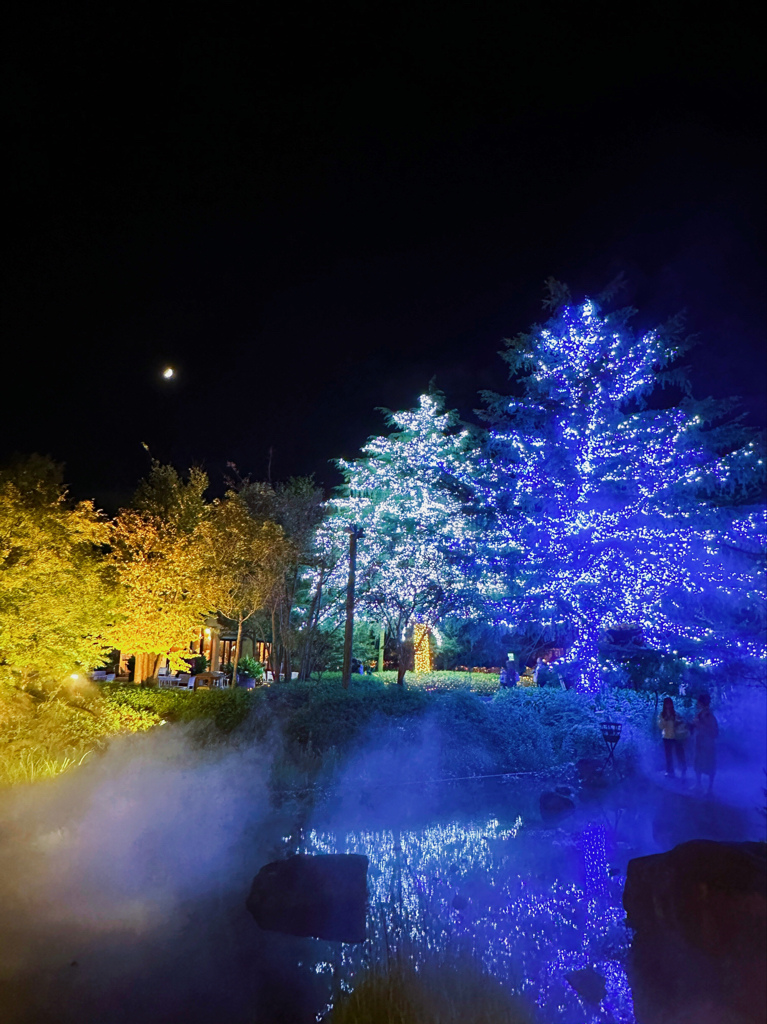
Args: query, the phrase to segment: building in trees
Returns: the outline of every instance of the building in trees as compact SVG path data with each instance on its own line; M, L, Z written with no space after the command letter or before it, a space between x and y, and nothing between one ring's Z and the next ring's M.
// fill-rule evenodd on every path
M732 405L692 401L685 377L673 368L682 350L677 324L638 335L630 327L631 310L605 315L593 301L559 304L549 321L509 343L505 356L515 388L513 396L486 395L489 424L479 491L493 522L487 568L497 578L484 594L489 615L544 643L564 643L579 687L591 690L601 685L599 651L606 630L639 631L643 645L701 663L738 663L740 672L763 670L765 647L763 460L757 442L733 422ZM497 597L504 576L505 596Z

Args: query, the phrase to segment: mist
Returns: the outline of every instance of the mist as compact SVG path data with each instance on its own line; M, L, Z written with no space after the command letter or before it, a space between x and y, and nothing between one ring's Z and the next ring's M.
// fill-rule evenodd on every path
M244 900L252 875L267 858L280 832L279 816L268 809L269 748L228 742L202 747L189 727L165 726L147 734L115 739L103 755L54 780L5 792L0 809L0 907L0 999L4 1022L97 1021L211 1020L214 1007L219 1020L253 1020L253 993L248 991L242 934L254 938L258 930L245 911Z
M252 721L225 739L197 726L164 725L144 734L114 738L104 752L56 779L6 790L0 796L0 1005L4 1024L150 1024L181 1020L195 1024L293 1024L313 1020L328 998L339 971L351 979L382 938L380 921L396 922L390 888L402 867L412 908L428 906L430 934L471 944L491 968L529 992L544 961L548 979L538 996L564 1005L565 973L600 955L614 1009L610 1020L632 1021L629 996L620 955L599 953L608 937L617 950L628 949L620 900L628 860L698 837L738 841L765 839L766 691L741 689L716 708L721 730L713 801L693 797L692 750L686 790L653 784L662 774L662 746L627 730L621 742L637 744L637 772L597 799L574 794L576 813L555 829L541 821L537 798L563 770L470 782L445 779L451 741L436 718L372 724L346 756L338 757L335 783L326 790L292 792L281 807L269 782L276 758L284 755L277 733L256 741ZM244 906L253 876L269 860L296 852L362 852L370 857L371 941L354 948L260 931ZM468 729L464 753L479 776L487 753ZM596 885L598 907L585 898Z

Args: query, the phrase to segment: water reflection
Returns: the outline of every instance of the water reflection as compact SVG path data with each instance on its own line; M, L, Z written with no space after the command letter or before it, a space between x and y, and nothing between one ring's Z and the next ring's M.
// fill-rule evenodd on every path
M620 898L626 876L608 867L608 851L614 839L602 822L590 822L579 832L525 830L521 816L504 826L495 818L470 822L452 822L411 829L307 831L293 848L304 853L363 853L370 859L368 939L363 946L343 946L334 965L326 960L313 966L316 971L330 973L347 991L366 964L383 962L395 951L416 961L429 955L472 953L500 981L538 1006L542 1019L552 1023L633 1024L635 1017L623 962L630 942ZM604 998L595 997L586 984L579 995L565 977L584 970L600 987L604 978Z

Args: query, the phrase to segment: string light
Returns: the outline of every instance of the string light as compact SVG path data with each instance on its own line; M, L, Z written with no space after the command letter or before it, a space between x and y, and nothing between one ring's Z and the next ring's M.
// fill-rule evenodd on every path
M424 623L416 622L413 628L414 658L414 670L416 673L423 672L430 672L432 669L432 658L430 642L430 630Z
M606 630L629 622L639 629L646 645L717 664L730 657L764 662L765 611L763 561L767 524L764 507L726 500L740 489L755 488L754 441L742 441L727 451L715 429L704 432L704 416L686 407L651 409L647 401L679 349L656 331L636 338L622 320L602 315L591 301L566 308L543 328L534 329L521 356L513 349L508 356L513 372L523 371L524 397L496 401L497 422L488 437L482 471L476 483L481 503L493 516L487 567L497 578L493 591L501 593L503 577L509 578L504 599L487 601L489 617L512 625L539 623L547 639L557 639L564 627L574 637L566 659L576 663L580 688L592 691L601 687L599 644Z

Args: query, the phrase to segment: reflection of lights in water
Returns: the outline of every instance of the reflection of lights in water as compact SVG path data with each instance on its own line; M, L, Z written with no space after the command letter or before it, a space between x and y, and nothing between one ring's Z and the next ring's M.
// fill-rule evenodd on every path
M416 960L428 952L438 955L471 951L489 971L516 991L534 1000L552 1024L576 1019L603 1024L634 1024L633 1006L622 960L629 942L618 893L609 896L605 829L600 825L587 826L579 840L585 868L585 888L557 879L540 879L525 870L525 853L513 842L523 823L518 816L512 828L501 828L496 818L481 824L448 823L415 830L310 831L301 847L302 852L324 853L343 852L366 854L370 862L368 880L371 907L366 944L341 947L342 988L381 950L404 946L404 954ZM592 967L605 977L606 995L599 1007L586 1005L565 980L567 972ZM544 845L560 841L549 834L537 840Z

